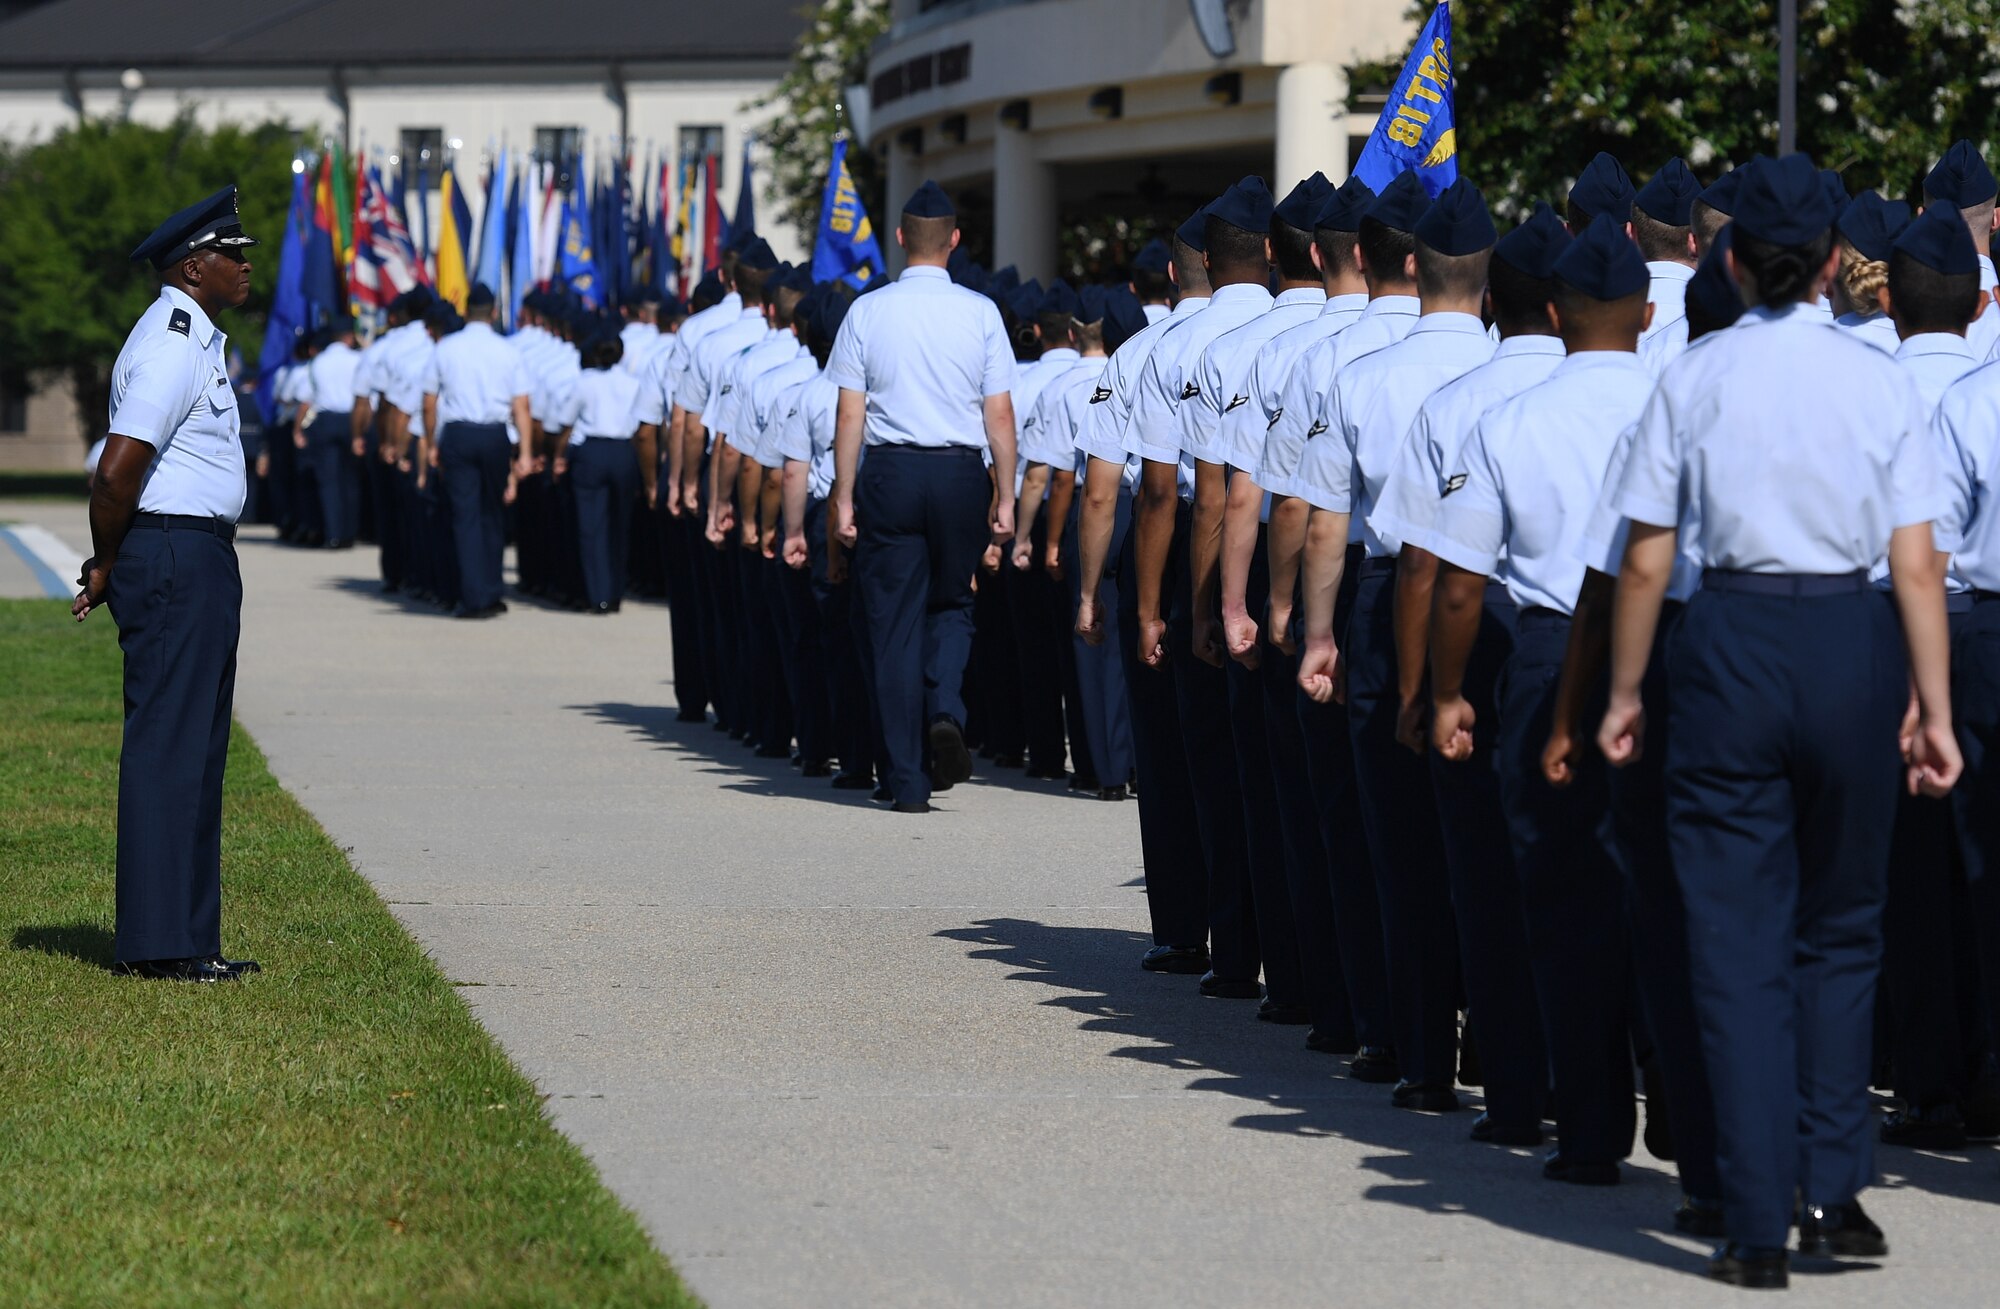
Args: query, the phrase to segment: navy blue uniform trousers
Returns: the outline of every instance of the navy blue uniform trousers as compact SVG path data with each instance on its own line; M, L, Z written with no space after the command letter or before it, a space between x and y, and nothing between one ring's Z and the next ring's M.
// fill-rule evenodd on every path
M1669 653L1668 835L1686 907L1693 992L1714 1099L1726 1230L1731 1240L1759 1249L1784 1246L1795 1200L1822 1205L1846 1204L1872 1179L1874 1126L1869 1096L1873 1014L1889 847L1900 768L1896 733L1908 692L1907 665L1895 616L1862 578L1805 579L1709 573L1687 608ZM1773 594L1754 588L1791 588L1807 594Z
M1951 798L1979 950L1983 956L1987 1014L2000 1014L2000 596L1983 592L1971 611L1954 628L1952 664L1955 727L1965 761L1965 771Z
M831 747L844 773L872 776L879 751L879 739L853 611L853 584L847 576L837 583L831 577L827 544L828 508L824 499L809 500L805 523L813 596L818 608L826 696L831 714Z
M470 611L487 608L502 598L505 539L504 502L512 450L503 424L442 424L439 436L439 471L450 510L451 540L457 564L459 604Z
M360 526L360 489L351 449L350 412L320 412L306 428L307 446L302 456L312 470L317 489L323 535L327 542L352 543L358 535Z
M571 488L574 499L579 557L586 599L594 606L620 601L626 591L632 514L639 491L639 467L632 442L613 438L587 438L569 451Z
M879 444L867 450L858 477L855 508L859 532L855 560L856 578L872 646L883 737L892 770L887 782L899 803L924 803L931 795L924 748L928 723L941 714L963 726L967 714L961 689L973 639L973 574L990 539L987 511L992 488L978 448L929 449Z
M211 957L220 953L220 854L222 791L230 730L242 591L232 540L202 529L135 525L126 536L112 570L107 598L124 656L124 722L118 791L114 958L121 962Z
M1101 786L1120 786L1134 778L1134 744L1125 669L1121 654L1131 643L1120 617L1122 591L1117 564L1130 523L1131 496L1121 492L1117 502L1113 531L1099 593L1103 641L1093 647L1073 632L1073 619L1081 600L1079 511L1074 505L1062 539L1071 642L1084 727L1083 738L1088 756L1088 774L1097 778ZM1142 843L1145 820L1142 799L1141 819ZM1079 771L1087 766L1078 760Z

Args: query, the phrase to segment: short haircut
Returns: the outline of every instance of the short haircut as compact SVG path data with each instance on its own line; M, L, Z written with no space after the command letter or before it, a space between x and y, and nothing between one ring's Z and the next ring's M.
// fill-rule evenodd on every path
M1313 234L1313 241L1320 254L1325 273L1331 275L1351 274L1359 269L1356 254L1358 236L1355 232L1320 227Z
M951 235L957 228L957 216L920 217L906 213L899 218L906 252L915 258L934 259L946 257L951 249Z
M1142 302L1156 302L1168 300L1171 294L1171 285L1165 272L1134 268L1131 273L1130 279L1134 293Z
M1650 288L1644 287L1617 300L1605 301L1586 294L1557 277L1552 280L1552 300L1565 325L1572 330L1580 328L1587 332L1628 333L1635 343L1644 326Z
M1391 227L1372 217L1363 217L1358 242L1370 282L1401 284L1406 281L1403 271L1405 260L1415 252L1416 242L1412 233Z
M1485 289L1492 252L1490 247L1466 255L1452 256L1443 255L1419 241L1416 248L1417 266L1417 283L1420 295L1426 299L1442 297L1465 299L1479 297Z
M1488 288L1492 298L1495 322L1506 335L1538 332L1547 333L1553 330L1546 313L1546 306L1553 297L1552 279L1533 277L1516 268L1506 260L1497 258L1491 261L1488 271Z
M1069 313L1039 313L1035 321L1040 333L1040 342L1043 347L1064 346L1069 342L1076 321Z
M1887 281L1894 317L1900 328L1909 333L1940 332L1962 333L1979 311L1979 271L1958 274L1939 273L1907 252L1894 252L1888 264Z
M777 311L779 327L791 327L796 320L798 308L805 300L805 294L793 287L787 286L776 291L771 301Z
M1180 239L1177 233L1172 242L1172 256L1175 279L1182 295L1206 295L1210 284L1209 275L1203 261L1202 253Z
M765 303L767 286L776 270L750 268L739 265L736 276L736 286L744 307L758 307Z
M1722 229L1732 221L1732 216L1697 198L1693 203L1691 211L1691 226L1697 241L1698 255L1705 255Z
M689 300L689 313L698 312L711 307L720 302L722 296L715 285L708 283L705 279L696 286Z
M1692 230L1691 226L1676 226L1663 222L1635 206L1630 219L1633 239L1644 257L1650 261L1675 261L1684 262L1689 258L1688 239Z
M588 344L581 360L582 366L589 369L608 369L617 365L623 357L623 342L618 336L606 334Z
M1292 282L1318 282L1321 276L1311 257L1313 234L1275 219L1270 228L1270 239L1274 263L1282 280Z
M1259 270L1267 278L1270 265L1266 252L1266 232L1247 230L1211 214L1206 221L1204 236L1211 283L1218 279L1218 274L1239 276Z
M1073 319L1072 338L1079 351L1086 351L1102 348L1104 341L1104 322L1087 324Z

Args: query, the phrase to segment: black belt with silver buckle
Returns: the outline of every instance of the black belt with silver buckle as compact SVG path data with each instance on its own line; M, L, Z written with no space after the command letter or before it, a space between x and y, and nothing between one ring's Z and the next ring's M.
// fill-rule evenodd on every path
M140 512L135 514L131 522L133 528L196 531L212 534L232 543L236 536L237 524L218 517Z

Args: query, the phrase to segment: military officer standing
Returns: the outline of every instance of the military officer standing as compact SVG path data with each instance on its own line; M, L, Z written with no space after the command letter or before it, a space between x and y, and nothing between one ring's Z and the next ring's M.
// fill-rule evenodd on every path
M125 657L125 717L118 805L115 970L129 975L206 982L238 979L258 965L222 958L220 943L220 862L222 786L230 732L242 587L232 541L246 492L237 403L226 372L226 339L214 316L246 301L251 281L234 184L168 219L132 253L162 275L161 295L135 325L113 367L109 435L92 484L90 511L93 556L85 563L72 611L80 622L99 604L111 606Z

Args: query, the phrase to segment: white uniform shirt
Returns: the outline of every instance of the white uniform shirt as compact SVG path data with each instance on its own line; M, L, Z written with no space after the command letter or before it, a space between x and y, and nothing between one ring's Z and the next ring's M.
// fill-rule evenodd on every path
M1697 559L1703 567L1766 573L1838 574L1867 569L1885 554L1894 528L1938 519L1950 502L1916 385L1893 358L1817 321L1805 305L1751 310L1717 338L1714 348L1692 350L1667 370L1646 409L1617 496L1617 509L1633 521L1673 528L1693 509Z
M319 413L347 413L351 410L355 393L355 379L361 359L361 352L339 340L331 343L312 360L305 370L308 402Z
M1321 411L1336 376L1346 365L1402 339L1417 321L1421 304L1416 296L1386 295L1370 299L1352 323L1301 351L1287 372L1280 397L1267 423L1263 452L1255 477L1256 483L1274 496L1301 496L1297 477L1309 439L1324 430Z
M1443 311L1422 316L1403 339L1341 368L1312 426L1326 429L1306 444L1295 482L1299 494L1317 508L1351 513L1369 557L1397 554L1401 540L1378 533L1367 521L1396 456L1423 401L1442 386L1490 359L1496 348L1478 316Z
M1191 492L1191 458L1184 453L1182 408L1198 398L1200 389L1196 374L1204 350L1219 337L1270 312L1275 300L1264 285L1239 282L1216 290L1203 309L1171 327L1148 356L1122 442L1123 451L1157 463L1173 463L1183 466L1184 492Z
M630 440L638 425L635 410L641 380L618 369L594 369L584 369L570 392L562 414L558 415L557 429L568 428L570 446L580 445L587 438Z
M116 360L111 375L109 431L144 442L156 451L142 481L137 509L142 512L221 518L234 523L243 509L247 486L236 395L227 375L226 338L193 299L175 287L165 287L133 327Z
M1639 339L1639 354L1651 364L1656 375L1667 362L1686 348L1688 337L1685 303L1687 285L1696 269L1687 265L1671 261L1648 261L1646 265L1651 277L1647 301L1653 306L1653 319Z
M1165 321L1173 313L1179 308L1178 304L1172 306L1162 303L1150 302L1142 304L1142 311L1149 326Z
M770 332L761 307L740 309L736 320L715 329L692 347L687 364L676 384L675 402L690 413L702 416L713 440L714 424L708 420L716 416L708 412L721 397L722 375L735 356L766 339Z
M1101 384L1110 360L1102 356L1081 357L1074 367L1044 391L1037 403L1032 442L1023 446L1022 461L1048 464L1052 470L1068 470L1080 477L1086 473L1087 457L1076 443L1092 407L1090 398ZM1127 472L1136 475L1136 470L1128 459Z
M353 381L353 393L350 404L366 398L372 406L380 402L384 385L384 361L393 349L395 333L405 329L397 328L383 333L361 350Z
M1314 345L1340 333L1360 319L1369 302L1365 293L1353 293L1324 298L1317 314L1306 321L1284 328L1264 342L1253 356L1247 384L1248 403L1223 414L1221 439L1233 468L1254 471L1260 468L1266 439L1282 407L1285 387L1297 360Z
M1164 334L1208 305L1207 297L1185 297L1174 307L1171 315L1157 320L1127 339L1112 355L1104 373L1091 393L1086 420L1078 436L1078 448L1088 457L1130 466L1136 462L1123 448L1123 436L1137 398L1139 383L1151 354Z
M425 391L423 383L435 350L435 343L424 326L417 322L408 325L410 330L384 362L385 380L384 399L409 416L411 435L426 436L421 403Z
M1608 468L1625 433L1635 426L1655 385L1651 372L1634 352L1593 351L1566 356L1544 382L1490 409L1479 421L1446 482L1431 549L1440 558L1469 571L1499 578L1518 607L1541 607L1572 615L1586 569L1577 552L1586 534Z
M791 357L777 367L762 372L751 383L748 400L743 407L754 436L747 454L764 468L781 469L785 458L778 446L778 436L792 409L796 407L799 390L805 382L819 375L820 367L808 348L800 343Z
M673 404L678 402L677 395L691 362L694 348L714 331L739 321L742 316L741 294L731 291L715 304L690 315L673 336L670 344L656 354L652 375L659 386L662 420L645 418L647 410L642 408L642 421L663 421ZM653 400L649 396L645 403L649 406Z
M1368 522L1379 538L1398 540L1437 553L1430 539L1452 475L1458 470L1459 455L1475 424L1492 407L1546 380L1566 356L1559 337L1544 335L1518 335L1501 340L1490 360L1438 389L1423 401L1392 463Z
M731 445L743 453L750 453L756 442L758 432L752 392L756 380L765 373L797 358L804 348L794 333L788 330L767 330L765 336L724 364L706 418L709 428L731 439Z
M655 325L635 320L622 325L619 333L623 350L618 368L634 377L643 378L648 370L653 352L665 338Z
M865 444L943 448L957 446L986 450L984 399L1012 390L1015 373L1013 354L1000 313L992 299L953 284L943 267L920 265L907 268L894 283L854 300L843 320L826 369L836 387L866 394Z
M2000 349L2000 305L1993 304L1993 292L2000 283L2000 277L1996 277L1995 265L1990 255L1982 254L1978 256L1981 298L1979 304L1981 312L1968 327L1967 340L1972 346L1976 357L1984 360Z
M1847 313L1836 318L1834 324L1838 328L1850 332L1857 338L1893 356L1899 347L1900 341L1894 322L1889 316L1878 311L1873 314Z
M518 443L519 434L512 430L512 400L530 395L532 383L520 354L486 322L472 322L438 341L422 380L423 393L437 397L437 419L441 433L447 423L506 424L510 441Z
M1895 357L1916 383L1927 415L1935 416L1940 401L1949 388L1976 366L1970 345L1959 335L1948 333L1920 333L1900 343ZM1966 592L1972 589L1954 562L1947 569L1947 592ZM1886 556L1871 569L1871 579L1880 587L1892 587L1893 581ZM1933 433L1939 441L1941 456L1948 471L1957 453L1933 426Z
M1199 391L1180 406L1182 450L1197 462L1238 467L1252 465L1261 452L1261 431L1256 424L1231 421L1246 418L1253 412L1253 374L1264 349L1279 335L1316 323L1331 321L1324 312L1328 299L1320 287L1281 291L1268 311L1216 337L1201 354L1191 376ZM1258 437L1239 451L1235 440L1246 428Z
M1072 348L1060 347L1045 352L1037 360L1017 366L1012 396L1017 425L1017 458L1015 466L1016 495L1021 491L1028 461L1020 452L1023 445L1037 443L1039 434L1030 432L1036 422L1036 413L1042 394L1078 364L1079 352Z
M786 414L777 436L777 449L785 460L808 463L808 496L823 500L830 496L833 478L833 451L839 387L822 371L801 386Z

